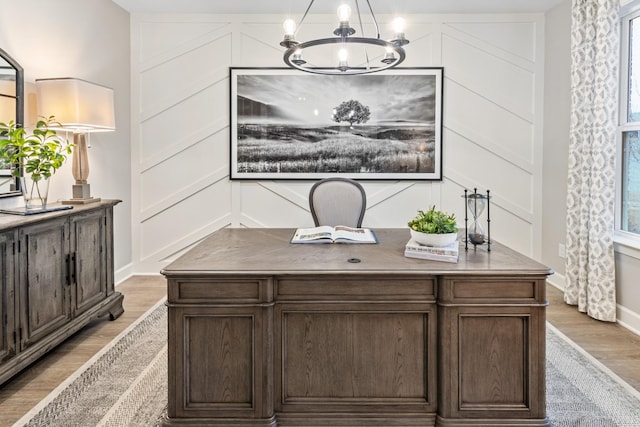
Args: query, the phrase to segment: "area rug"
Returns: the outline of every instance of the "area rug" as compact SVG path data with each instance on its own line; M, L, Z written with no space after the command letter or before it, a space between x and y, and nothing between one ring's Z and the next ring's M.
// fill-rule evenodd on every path
M167 353L166 340L167 310L162 300L81 368L70 378L14 425L19 426L137 426L158 426L166 409L167 383ZM579 347L551 325L547 323L547 414L553 426L613 427L617 426L640 427L640 393Z

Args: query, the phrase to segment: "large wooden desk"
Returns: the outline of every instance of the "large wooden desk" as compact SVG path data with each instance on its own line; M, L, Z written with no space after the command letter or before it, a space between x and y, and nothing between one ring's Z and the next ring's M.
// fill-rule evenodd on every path
M169 403L165 425L269 426L457 426L480 425L549 426L545 413L545 283L550 269L495 242L488 253L485 246L461 252L459 264L405 258L402 251L409 236L408 230L378 229L379 245L290 245L291 229L225 229L218 231L163 270L168 282L169 330Z

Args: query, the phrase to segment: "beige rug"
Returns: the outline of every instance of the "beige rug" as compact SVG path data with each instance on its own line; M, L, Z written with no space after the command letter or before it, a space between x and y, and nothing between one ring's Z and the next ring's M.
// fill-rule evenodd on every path
M106 348L97 355L16 424L20 426L119 426L153 426L158 424L166 408L167 385L166 306L161 301L138 321L119 336ZM613 427L617 426L640 427L640 393L631 387L552 326L547 324L547 414L553 426Z
M86 363L13 426L46 426L85 427L102 425L121 426L148 426L156 424L154 419L159 417L166 408L167 391L167 358L166 353L167 331L167 310L164 298L120 334L107 346Z

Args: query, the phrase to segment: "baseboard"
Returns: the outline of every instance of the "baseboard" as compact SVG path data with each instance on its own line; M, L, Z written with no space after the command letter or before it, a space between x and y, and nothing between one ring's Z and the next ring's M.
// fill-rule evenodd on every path
M617 323L637 335L640 335L640 314L634 312L623 306L617 304Z
M556 272L552 275L547 278L547 282L556 288L563 292L564 292L565 286L565 276Z
M640 314L633 311L617 303L617 311L616 315L618 324L636 335L640 335ZM556 273L548 278L546 282L563 292L566 285L566 276Z
M132 262L124 267L121 268L114 272L114 278L115 286L116 286L123 282L130 277L134 275L134 271Z

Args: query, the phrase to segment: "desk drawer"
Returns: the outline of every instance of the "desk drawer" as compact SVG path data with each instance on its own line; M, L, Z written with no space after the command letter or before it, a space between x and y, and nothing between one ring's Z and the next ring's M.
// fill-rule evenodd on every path
M358 277L328 276L309 278L303 276L297 277L291 277L277 278L275 284L276 299L280 301L285 300L332 300L336 298L354 300L382 300L387 301L410 300L435 301L435 278L429 277L422 277L400 278L393 276L376 276Z
M443 279L439 295L439 302L443 303L464 304L530 304L545 303L545 280L534 277L493 277L475 278L457 278Z
M271 280L267 278L216 278L198 279L194 278L192 279L171 279L168 283L168 298L170 302L195 304L202 303L257 303L271 300Z

